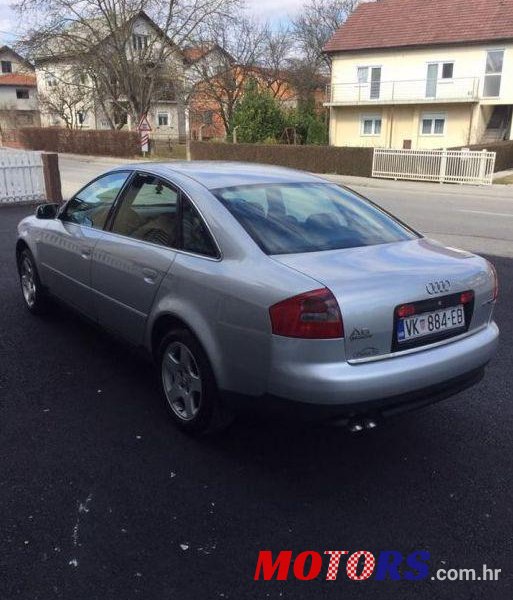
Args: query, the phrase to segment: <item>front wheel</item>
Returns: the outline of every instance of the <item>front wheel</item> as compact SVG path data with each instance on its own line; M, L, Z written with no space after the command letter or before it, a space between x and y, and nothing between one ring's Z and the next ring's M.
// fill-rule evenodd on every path
M159 352L162 388L169 407L171 416L180 429L186 432L195 434L212 433L226 428L231 422L231 416L221 404L214 375L207 357L203 349L197 340L188 330L178 329L169 332L162 341Z
M20 253L18 265L21 288L26 307L34 314L41 314L45 312L47 308L47 299L40 281L34 259L30 251L27 248Z

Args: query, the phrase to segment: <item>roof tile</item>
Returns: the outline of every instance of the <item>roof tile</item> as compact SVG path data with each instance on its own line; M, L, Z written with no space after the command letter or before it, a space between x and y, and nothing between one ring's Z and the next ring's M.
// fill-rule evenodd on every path
M36 77L32 75L28 75L16 73L12 73L10 74L6 74L0 75L0 86L15 86L32 87L36 87Z
M326 52L333 52L410 46L481 42L513 38L513 0L377 0L379 1L362 3L333 35L324 48Z

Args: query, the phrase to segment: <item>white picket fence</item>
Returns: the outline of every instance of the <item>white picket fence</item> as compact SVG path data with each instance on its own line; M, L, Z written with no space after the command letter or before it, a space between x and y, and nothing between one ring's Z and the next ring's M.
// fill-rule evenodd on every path
M44 201L46 196L45 190L42 157L40 152L16 150L8 148L0 148L0 204L6 204L22 202Z
M484 150L480 151L460 150L422 150L388 149L375 148L373 156L372 176L382 178L403 179L447 183L461 183L481 185L488 185L492 183L495 163L496 153Z

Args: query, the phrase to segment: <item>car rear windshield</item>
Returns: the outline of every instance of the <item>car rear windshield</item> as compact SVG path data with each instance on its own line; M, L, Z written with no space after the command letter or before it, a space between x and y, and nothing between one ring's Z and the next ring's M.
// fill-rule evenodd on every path
M419 236L368 201L344 188L328 183L280 183L237 186L217 189L212 192L234 216L266 254L286 254L369 246L413 239Z

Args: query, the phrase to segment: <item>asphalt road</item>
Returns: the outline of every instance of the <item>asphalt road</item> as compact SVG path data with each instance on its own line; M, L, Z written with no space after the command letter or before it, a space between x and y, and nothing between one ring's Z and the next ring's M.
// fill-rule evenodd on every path
M13 258L16 222L29 210L25 208L0 209L0 456L0 600L95 600L159 600L367 598L433 600L511 599L513 595L512 497L513 417L512 394L513 372L513 260L505 256L491 256L498 269L502 285L496 315L502 333L500 352L477 387L438 405L390 421L370 433L354 436L341 429L313 429L240 421L221 438L197 441L178 433L170 423L151 368L123 346L62 308L43 318L32 317L22 305ZM285 550L365 549L377 554L383 550L431 552L430 574L438 568L481 568L482 564L503 570L497 582L377 581L351 582L342 573L337 581L252 581L260 549Z

